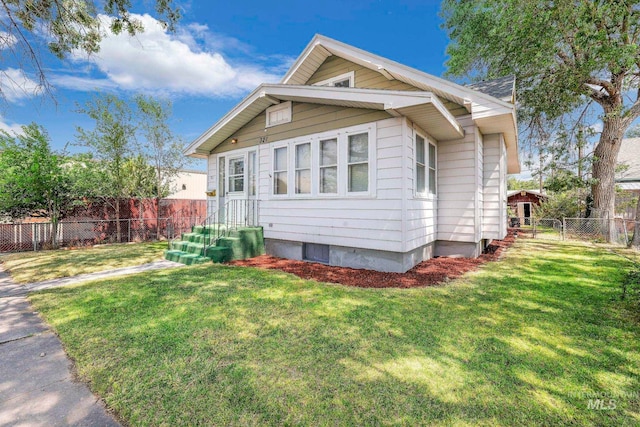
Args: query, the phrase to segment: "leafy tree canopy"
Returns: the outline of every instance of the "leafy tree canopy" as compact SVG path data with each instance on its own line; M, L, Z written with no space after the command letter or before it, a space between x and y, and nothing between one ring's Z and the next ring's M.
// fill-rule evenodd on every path
M28 216L48 218L52 223L53 231L51 236L53 246L56 246L57 230L58 223L86 200L86 176L84 164L63 153L52 151L47 131L35 124L22 127L22 133L12 135L6 132L0 131L0 168L3 172L0 175L0 216L6 216L13 219L21 219Z
M518 87L519 117L528 125L564 120L579 107L593 102L602 108L603 129L594 151L592 164L594 212L613 215L614 207L614 171L617 153L625 131L640 114L639 84L640 70L640 0L562 0L550 2L543 0L444 0L442 10L445 28L452 40L446 51L450 56L447 65L449 74L477 79L515 75Z
M539 182L534 179L524 180L520 180L514 177L508 177L507 184L508 190L526 190L539 189Z
M30 71L37 74L41 86L48 86L40 52L39 42L32 37L35 34L46 39L48 50L60 59L74 51L78 51L93 55L99 51L101 40L105 33L104 22L97 16L101 13L109 16L108 27L112 33L118 34L124 31L132 36L144 30L142 24L131 16L130 11L132 5L130 0L106 0L102 1L84 0L0 0L0 47L6 49L23 71ZM155 0L155 11L163 24L172 29L181 16L174 4L173 0ZM7 74L2 78L10 78Z

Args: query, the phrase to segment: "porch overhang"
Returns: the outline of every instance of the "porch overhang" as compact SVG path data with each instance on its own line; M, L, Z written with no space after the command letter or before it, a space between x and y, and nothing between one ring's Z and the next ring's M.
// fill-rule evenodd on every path
M194 141L184 150L184 154L193 157L206 157L216 147L230 137L247 123L272 105L288 101L378 110L383 110L394 116L404 116L419 126L426 132L438 140L449 140L464 137L464 131L453 115L447 110L437 96L430 92L412 91L398 91L352 88L341 88L314 86L302 86L283 84L265 84L260 86L206 132Z

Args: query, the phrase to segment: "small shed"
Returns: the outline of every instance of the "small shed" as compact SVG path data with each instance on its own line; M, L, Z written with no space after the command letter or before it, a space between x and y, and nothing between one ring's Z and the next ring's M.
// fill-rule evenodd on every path
M540 205L540 203L548 197L537 190L511 190L507 192L507 204L518 219L520 225L531 225L531 220L535 207ZM512 225L514 222L512 219L511 221Z

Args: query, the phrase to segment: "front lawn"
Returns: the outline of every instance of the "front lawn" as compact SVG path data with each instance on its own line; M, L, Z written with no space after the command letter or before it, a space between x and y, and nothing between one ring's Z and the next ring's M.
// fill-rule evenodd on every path
M638 425L640 421L640 327L621 306L619 283L629 263L612 253L585 244L520 240L501 262L486 264L481 270L443 286L411 289L361 289L307 281L282 272L215 265L153 272L32 294L30 300L59 334L80 375L128 425L400 425Z
M5 270L9 271L14 280L19 283L28 283L57 278L68 277L86 273L90 273L138 265L155 261L162 259L167 246L167 242L146 242L131 244L114 244L78 249L65 249L16 253L0 256L0 260Z

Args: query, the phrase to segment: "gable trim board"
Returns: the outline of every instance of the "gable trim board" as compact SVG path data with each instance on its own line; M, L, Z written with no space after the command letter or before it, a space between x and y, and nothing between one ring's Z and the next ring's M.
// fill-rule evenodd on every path
M262 84L186 148L185 155L209 158L209 188L219 188L218 157L247 156L248 151L257 152L257 197L260 202L259 223L263 229L268 254L302 260L304 243L320 245L329 249L329 264L386 271L404 272L419 262L435 255L478 256L489 240L506 236L506 174L519 171L515 106L501 99L437 78L321 36L316 36L280 84ZM351 136L361 134L365 129L368 136L368 174L358 176L361 183L368 176L367 192L349 193ZM337 195L320 194L321 142L328 138L337 140L337 182L341 189ZM275 147L287 147L287 194L273 196ZM265 110L291 102L291 121L267 127ZM305 195L300 195L294 186L298 178L296 146L309 144L305 163ZM428 155L436 160L435 175L432 167L425 169L424 151L416 158L416 133L434 146ZM330 82L347 74L354 87L313 86L319 82ZM417 193L416 186L423 188L425 180L436 183L436 194ZM215 209L219 203L217 196L211 196L208 205Z
M463 130L457 120L446 108L436 96L429 92L418 92L315 86L302 86L263 84L255 90L216 124L187 147L184 153L196 157L205 157L220 144L231 136L264 110L281 102L311 103L385 111L395 117L405 116L424 127L428 127L432 136L440 140L454 139L463 136Z

